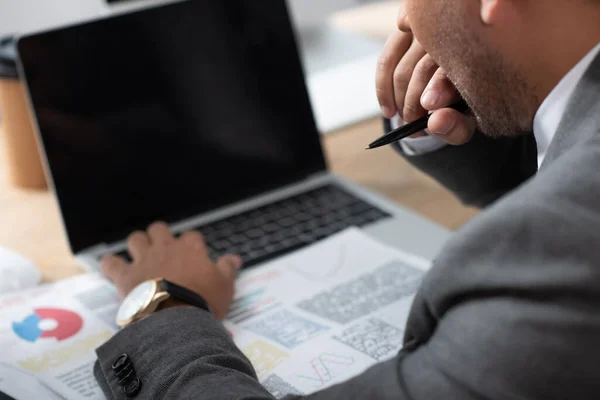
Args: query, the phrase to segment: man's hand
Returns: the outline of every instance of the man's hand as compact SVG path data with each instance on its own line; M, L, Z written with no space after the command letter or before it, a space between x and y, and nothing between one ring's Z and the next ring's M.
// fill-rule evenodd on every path
M463 144L470 140L475 130L475 123L472 118L467 117L452 109L446 107L457 101L460 97L454 85L448 80L445 72L422 47L411 32L410 25L405 15L400 14L398 23L399 31L394 33L388 38L378 64L376 81L377 95L385 118L391 118L397 114L407 123L412 122L424 116L430 111L435 111L429 121L428 130L448 143L456 145ZM420 133L413 137L424 135Z
M133 263L127 263L123 258L112 256L105 256L101 263L102 270L106 277L115 284L122 299L134 288L139 284L150 279L164 278L199 294L205 299L218 319L224 318L233 299L235 278L242 264L240 257L233 255L227 255L214 262L209 258L207 249L202 235L197 232L188 232L175 239L167 224L159 222L150 226L146 232L136 232L128 237L128 249L133 259Z

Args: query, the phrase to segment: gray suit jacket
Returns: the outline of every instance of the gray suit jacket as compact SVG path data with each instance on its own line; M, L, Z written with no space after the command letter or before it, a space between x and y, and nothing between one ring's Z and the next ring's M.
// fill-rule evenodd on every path
M416 296L407 326L404 346L396 358L378 365L352 380L306 398L314 400L326 399L501 400L575 400L600 399L600 200L600 62L598 56L580 83L540 171L532 178L531 166L535 159L530 138L503 139L496 148L488 139L481 138L461 148L450 148L412 160L416 165L431 173L466 200L479 205L494 203L457 233L438 257ZM105 393L112 398L127 398L112 368L113 362L123 353L127 354L142 384L139 397L145 399L272 399L257 381L252 366L230 339L220 324L207 313L193 308L178 308L160 312L125 329L97 350L96 376Z

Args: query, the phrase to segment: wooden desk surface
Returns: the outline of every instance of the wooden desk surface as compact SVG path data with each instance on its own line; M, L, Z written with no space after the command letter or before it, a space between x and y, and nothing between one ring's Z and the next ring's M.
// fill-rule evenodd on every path
M460 226L475 214L474 210L463 207L454 197L432 180L413 168L390 148L370 152L364 151L364 145L382 133L381 121L377 119L359 124L325 136L323 141L331 168L334 172L372 188L420 214L450 229L454 229ZM0 175L0 245L18 252L31 259L41 267L45 280L53 281L65 278L82 272L76 261L69 252L67 243L54 197L47 191L20 190L9 187L4 173ZM0 171L5 171L2 157L0 157Z

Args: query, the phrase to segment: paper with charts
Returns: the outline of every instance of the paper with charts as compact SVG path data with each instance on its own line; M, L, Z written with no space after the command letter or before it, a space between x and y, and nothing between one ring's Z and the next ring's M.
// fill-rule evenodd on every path
M411 302L429 262L381 244L354 227L307 248L258 268L244 272L238 280L236 297L225 325L236 343L252 362L262 384L277 398L290 394L309 394L350 378L376 363L393 357L401 347L404 327ZM110 338L117 330L114 320L119 303L114 287L97 274L86 274L53 284L0 298L0 391L19 399L105 399L93 376L93 365L96 359L95 349Z
M76 277L54 284L0 297L0 382L0 391L18 399L105 399L93 375L93 365L96 359L95 349L110 338L117 330L114 320L119 303L119 299L113 286L95 273Z
M380 243L356 228L351 228L324 241L241 276L237 285L237 295L225 324L236 343L253 364L261 382L275 397L280 398L290 394L309 394L349 379L375 364L395 356L402 346L403 331L414 295L429 264L426 260L404 253Z

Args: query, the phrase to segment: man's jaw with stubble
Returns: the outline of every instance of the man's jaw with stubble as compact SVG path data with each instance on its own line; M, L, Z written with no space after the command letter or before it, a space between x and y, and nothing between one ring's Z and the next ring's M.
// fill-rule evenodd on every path
M514 136L532 133L534 115L540 103L535 97L535 87L529 83L524 72L491 44L484 42L480 30L474 22L466 20L466 13L455 6L445 8L447 17L434 19L428 14L423 15L423 26L434 27L420 32L425 40L421 42L440 67L445 70L449 79L469 106L480 131L492 137ZM448 4L451 0L438 0Z
M489 136L496 137L517 136L531 133L533 128L533 120L540 101L534 97L535 88L531 87L516 68L510 66L503 62L499 54L490 54L483 48L469 63L470 67L461 67L459 62L455 63L450 60L443 64L448 65L448 78L455 86L459 93L468 104L475 119L479 130ZM475 52L471 49L467 53L473 56ZM461 52L454 52L454 54L461 54Z

